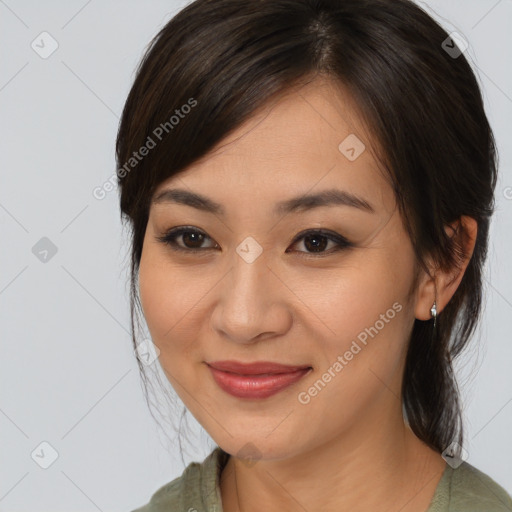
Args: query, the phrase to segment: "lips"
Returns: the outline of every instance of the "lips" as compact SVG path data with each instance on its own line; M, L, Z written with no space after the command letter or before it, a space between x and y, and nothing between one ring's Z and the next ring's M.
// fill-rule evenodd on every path
M243 363L235 361L214 361L206 364L215 369L240 375L250 376L259 375L270 375L292 373L310 368L310 365L304 365L294 366L265 361L261 362Z
M207 364L216 383L225 392L237 398L248 399L262 399L270 397L291 386L310 373L312 367L306 365L292 366L269 362L240 363L233 361L217 361Z

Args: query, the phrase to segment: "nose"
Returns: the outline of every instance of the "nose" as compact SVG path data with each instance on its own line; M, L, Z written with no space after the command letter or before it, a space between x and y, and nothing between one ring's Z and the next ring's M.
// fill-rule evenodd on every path
M248 344L261 340L283 335L291 328L293 315L288 303L290 292L269 265L267 255L264 251L255 259L246 258L235 252L233 256L233 264L231 269L218 286L218 293L211 317L211 326L214 331L225 339L244 344Z

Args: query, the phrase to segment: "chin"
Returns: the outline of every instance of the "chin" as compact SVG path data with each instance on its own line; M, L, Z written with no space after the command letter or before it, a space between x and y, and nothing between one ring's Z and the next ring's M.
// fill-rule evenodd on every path
M261 440L255 437L246 436L238 438L235 436L217 443L223 450L238 459L245 460L247 465L254 465L260 460L286 459L294 455L299 447L290 447L290 439L269 440L269 438L262 437Z

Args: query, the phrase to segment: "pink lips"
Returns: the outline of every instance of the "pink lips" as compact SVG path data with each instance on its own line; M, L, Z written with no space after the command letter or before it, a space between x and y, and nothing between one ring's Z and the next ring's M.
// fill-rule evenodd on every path
M291 366L268 362L242 363L234 361L218 361L207 363L212 373L214 379L221 389L235 397L242 398L266 398L275 394L296 382L306 375L312 368L306 365L300 366Z

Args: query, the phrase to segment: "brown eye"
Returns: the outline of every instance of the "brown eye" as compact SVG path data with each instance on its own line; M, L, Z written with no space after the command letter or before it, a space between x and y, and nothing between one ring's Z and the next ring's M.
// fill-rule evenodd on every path
M181 234L183 242L187 248L195 249L200 247L204 240L205 235L197 232L190 231L188 232L184 232Z
M172 249L192 252L197 251L197 252L205 250L201 246L206 239L210 239L210 237L201 231L188 227L181 227L170 230L162 236L157 237L158 240L170 246ZM179 244L177 241L181 236L182 244ZM205 249L212 249L208 247Z
M323 230L308 230L299 234L295 239L292 246L303 240L303 245L307 251L296 251L304 254L301 255L308 257L311 256L315 257L315 253L321 256L328 255L346 248L352 247L352 245L347 239L336 233ZM332 242L334 247L330 246L335 250L325 251L330 241Z
M297 252L306 257L324 256L353 246L347 239L336 233L324 230L307 230L298 234L291 246L296 245L303 240L305 250L291 251L287 250L286 252ZM174 249L172 250L191 252L205 252L214 248L218 248L218 244L212 247L201 247L205 240L213 240L207 235L201 231L191 227L185 226L171 229L162 236L158 236L156 239ZM330 241L334 245L329 248L333 250L326 251ZM181 243L177 242L181 239Z
M329 240L326 236L322 235L315 234L311 234L302 238L305 247L307 251L318 252L323 252L326 248L331 240Z

